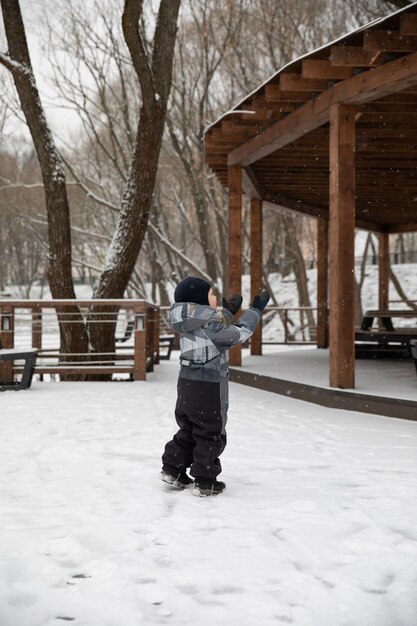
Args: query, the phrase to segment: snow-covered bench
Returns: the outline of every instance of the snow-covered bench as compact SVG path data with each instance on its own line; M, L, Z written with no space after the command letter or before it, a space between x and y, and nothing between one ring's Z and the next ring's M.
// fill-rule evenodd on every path
M24 361L24 366L20 381L0 381L0 391L10 390L11 389L15 390L28 389L31 385L33 375L36 363L38 353L38 349L28 349L24 350L18 349L0 349L0 363L6 361Z

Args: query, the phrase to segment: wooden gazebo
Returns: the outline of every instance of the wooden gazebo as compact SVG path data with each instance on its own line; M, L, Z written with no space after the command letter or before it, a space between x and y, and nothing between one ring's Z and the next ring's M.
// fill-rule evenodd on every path
M253 294L260 288L262 255L262 204L266 202L317 217L318 283L318 347L329 347L329 378L331 387L353 388L355 347L354 324L354 227L375 231L379 236L379 308L388 308L388 234L417 230L417 3L364 27L287 65L209 127L205 135L206 162L228 189L229 199L229 291L240 291L242 268L241 242L242 220L242 193L246 194L251 200L251 288ZM259 341L253 345L253 353L261 354ZM240 365L240 353L234 353L234 365Z

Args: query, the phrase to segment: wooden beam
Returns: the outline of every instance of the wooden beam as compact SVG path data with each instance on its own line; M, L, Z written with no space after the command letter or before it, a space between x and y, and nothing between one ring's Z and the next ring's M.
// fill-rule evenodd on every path
M221 130L228 134L245 134L249 136L253 136L257 134L259 130L257 126L253 124L249 124L241 121L235 122L229 120L225 120L221 122Z
M408 224L403 224L385 225L383 229L385 233L400 233L413 232L417 232L417 223L406 223Z
M373 67L381 64L381 60L376 59L374 55L360 46L333 45L330 50L330 54L329 58L332 65L357 68L355 67Z
M389 237L388 233L380 233L379 238L378 263L379 265L378 269L379 273L379 309L389 309Z
M417 13L407 13L400 16L400 32L403 34L417 34Z
M312 205L309 204L299 199L291 197L290 195L279 192L274 192L262 187L262 192L261 192L263 200L270 203L284 208L293 211L320 218L321 217L327 218L328 213L327 209Z
M328 348L328 325L327 320L328 298L328 220L320 218L317 222L317 348Z
M410 107L415 107L416 101L414 100L407 103L401 102L385 102L380 100L370 103L363 104L359 107L358 111L362 113L374 113L387 114L406 115L406 114L410 115L414 111L410 111ZM368 116L365 117L368 119Z
M368 50L372 52L384 51L385 52L414 52L417 47L417 36L413 35L406 35L402 33L387 31L382 31L372 30L364 33L364 50Z
M331 387L354 388L355 384L354 375L355 368L354 357L354 291L355 287L354 276L355 193L355 162L354 158L355 146L355 107L338 103L331 106L330 115L330 166L329 207L330 221L329 238L330 260L330 317L329 331L330 339L329 362L329 383Z
M338 103L353 104L363 104L402 90L417 84L417 53L413 53L364 73L341 82L303 105L263 132L229 153L228 158L228 165L240 164L244 167L253 163L296 140L329 121L329 114L331 106Z
M262 261L263 253L262 230L262 200L258 199L251 199L250 226L250 263L251 285L251 303L256 295L260 293L262 285ZM250 346L252 355L262 355L262 323L260 323L251 338Z
M304 78L299 74L286 72L280 73L279 82L279 86L282 91L290 91L292 90L302 92L316 92L323 91L328 88L328 79L316 79Z
M246 196L251 199L255 199L262 200L262 190L252 168L248 167L242 170L242 184L243 190Z
M258 187L261 198L273 208L279 208L277 207L296 212L313 217L329 220L329 213L326 208L317 206L310 204L303 200L297 199L281 192L273 192L261 186ZM382 232L384 226L380 223L359 218L358 217L355 221L355 227L374 232Z
M216 146L220 142L231 142L236 144L240 141L247 141L248 137L253 136L253 133L248 134L247 132L236 133L238 132L227 133L223 130L219 128L214 128L210 136L205 136L205 145L208 147Z
M241 293L242 289L242 170L240 166L233 166L228 169L228 188L229 200L228 223L228 269L227 294L237 293ZM230 364L236 366L241 366L241 347L240 345L233 348L230 352Z
M310 98L310 94L305 91L283 91L278 84L270 84L265 86L265 100L269 102L302 102L306 101Z
M267 110L272 113L280 113L293 111L295 107L295 103L287 102L273 102L265 100L266 99L262 97L258 96L252 99L252 103L248 108L245 104L245 108L249 110L249 109L253 108L253 110Z
M381 232L383 229L383 225L379 223L375 222L372 222L368 220L364 220L359 218L355 218L355 224L356 228L358 228L374 232Z
M301 74L302 78L334 80L343 80L349 78L353 75L354 68L343 66L336 66L331 64L330 60L306 59L302 61L302 72Z

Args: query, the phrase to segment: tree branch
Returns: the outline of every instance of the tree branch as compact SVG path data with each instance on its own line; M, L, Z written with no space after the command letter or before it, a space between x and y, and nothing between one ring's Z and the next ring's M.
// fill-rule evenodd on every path
M198 274L211 283L213 278L206 273L196 264L188 257L183 253L164 236L150 221L149 223L149 227L152 231L157 236L160 241L177 255L183 260L198 273Z
M140 18L143 10L143 0L125 0L125 4L122 19L122 26L124 37L130 53L135 71L138 77L141 88L143 102L146 107L150 107L154 102L156 93L153 75L146 52L143 40L139 31L138 24Z
M14 60L8 55L0 52L0 63L10 71L13 76L17 76L30 75L32 74L30 67L23 63Z
M177 19L181 0L161 0L157 20L154 39L154 45L152 53L152 71L154 78L157 93L165 103L168 98L172 75L172 68L170 73L167 72L166 68L172 67L173 46L171 42L175 42L177 27Z

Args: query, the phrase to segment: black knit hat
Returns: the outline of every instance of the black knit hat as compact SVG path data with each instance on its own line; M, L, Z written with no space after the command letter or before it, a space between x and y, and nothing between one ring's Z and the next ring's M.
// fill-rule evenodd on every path
M188 276L179 283L176 288L174 294L174 298L175 302L190 302L208 306L208 295L211 285L206 281L198 277Z

